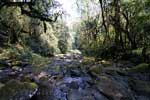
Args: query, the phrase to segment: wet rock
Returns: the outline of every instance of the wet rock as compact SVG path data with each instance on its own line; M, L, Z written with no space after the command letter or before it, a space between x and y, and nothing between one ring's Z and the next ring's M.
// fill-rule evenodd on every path
M77 90L72 90L68 95L68 100L83 100L83 95Z
M54 98L56 98L56 100L67 100L67 95L69 90L70 92L70 89L64 84L60 86L55 89L53 95L54 93Z
M13 66L12 68L13 70L21 72L22 70L23 69L18 66Z
M105 76L100 76L100 79L97 85L97 87L101 93L105 95L108 99L113 100L135 100L132 98L132 94L131 96L130 93L127 88L126 88L121 84L120 84L113 80Z
M0 90L0 100L26 100L31 98L36 92L38 87L35 83L27 82L20 82L16 80L12 80L10 81L3 86Z
M103 95L104 94L99 93L99 91L95 90L92 91L92 95L94 98L94 100L110 100L108 98Z
M70 73L71 77L80 77L81 75L82 74L80 70L70 70Z
M76 90L74 89L69 92L68 96L68 100L108 100L108 99L93 88L88 88L86 89Z
M79 87L78 83L74 82L70 82L72 83L66 85L70 86L68 87L74 89L78 89Z
M79 100L81 100L86 100L82 98L85 98L87 98L85 97L90 95L88 95L89 93L87 92L91 92L85 89L90 87L89 86L87 82L89 79L85 77L66 77L64 78L60 80L56 83L56 88L54 88L54 93L53 93L55 98L58 98L55 100L68 100L66 99L71 100L78 100L78 96L77 98L76 96L75 98L75 96L78 94L81 94L79 95L81 99L79 99ZM84 92L85 95L87 96L82 97L84 96L82 96ZM77 92L74 92L75 91Z

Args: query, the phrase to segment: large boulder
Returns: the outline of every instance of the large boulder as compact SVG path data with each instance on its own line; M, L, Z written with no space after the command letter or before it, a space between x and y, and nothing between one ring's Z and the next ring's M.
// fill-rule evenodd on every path
M101 76L99 77L100 79L98 83L97 82L97 87L101 93L105 95L105 96L111 100L134 100L132 95L130 93L126 87L121 84L120 84L116 81L106 76Z
M20 82L16 80L12 80L10 81L0 88L0 100L27 100L31 98L36 92L38 87L35 83L29 82Z
M129 78L128 80L129 84L131 87L137 94L142 95L146 95L150 97L149 94L150 96L150 82L146 81L138 80L133 78Z

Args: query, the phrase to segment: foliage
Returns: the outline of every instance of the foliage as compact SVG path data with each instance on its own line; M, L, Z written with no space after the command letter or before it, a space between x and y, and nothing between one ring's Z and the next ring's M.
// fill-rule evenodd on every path
M67 53L71 48L72 50L72 46L71 35L69 32L69 28L63 20L61 19L60 21L56 22L53 26L54 34L56 34L56 36L59 40L58 41L58 48L60 49L61 53Z
M35 90L36 92L36 90L38 87L35 83L31 82L20 82L16 80L10 80L6 85L1 88L0 89L0 96L2 100L17 99L21 98L28 99L30 98L30 94L32 94ZM8 92L9 90L9 94Z
M93 64L95 62L95 58L93 57L84 57L82 63L85 65L89 64Z
M135 49L138 49L148 47L150 42L149 35L150 32L148 28L150 20L150 16L148 12L147 12L149 8L149 1L147 0L110 0L99 0L99 6L101 10L100 10L98 14L91 16L90 11L92 10L88 10L86 9L91 9L87 2L91 2L88 0L87 1L79 3L78 4L79 10L83 11L81 14L81 18L83 17L86 12L84 19L81 19L80 24L76 30L78 34L77 41L78 48L84 52L89 52L88 55L93 53L98 56L101 57L108 57L106 58L115 57L120 58L125 54L130 52ZM97 6L98 4L96 3L93 8ZM92 1L97 3L97 0Z
M18 44L16 45L11 45L10 47L3 49L3 51L0 55L0 61L7 60L12 60L12 62L11 66L13 67L13 63L20 62L26 63L33 66L34 69L34 67L37 68L42 67L48 63L49 63L48 58L40 56L40 55L34 53L27 47L22 47L22 46Z

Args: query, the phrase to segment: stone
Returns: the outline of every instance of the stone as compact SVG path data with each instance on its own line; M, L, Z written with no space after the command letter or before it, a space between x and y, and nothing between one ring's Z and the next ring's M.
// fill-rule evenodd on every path
M93 57L83 57L83 59L82 63L86 65L89 64L94 64L95 60L95 58Z
M101 62L104 67L112 67L113 65L112 61L110 61L102 60Z
M0 89L5 85L2 83L0 83Z
M82 100L83 96L80 92L76 90L74 90L70 91L70 93L68 95L68 100Z
M129 91L127 90L129 89L127 89L122 85L118 83L114 80L111 79L106 76L101 76L99 77L100 79L98 82L96 86L97 86L98 90L108 98L108 99L113 100L132 100L132 96L131 96Z
M138 65L128 69L128 72L131 73L149 73L150 71L150 65L146 63L142 63Z
M80 77L81 75L81 71L77 70L71 70L70 68L70 73L71 77Z
M101 69L100 66L98 66L94 65L96 66L91 66L89 69L89 71L93 74L97 74L97 75L101 73Z
M70 88L74 89L78 89L79 87L78 83L73 81L74 82L72 82L68 84Z
M11 99L16 100L26 100L31 98L36 92L38 88L38 87L35 83L29 82L22 82L15 80L11 80L5 84L6 85L1 88L0 89L0 100L13 100Z
M133 78L129 78L128 80L129 84L134 91L139 95L146 95L150 97L150 82L146 81L138 80Z
M23 69L17 66L13 66L12 68L13 70L21 72L22 70Z

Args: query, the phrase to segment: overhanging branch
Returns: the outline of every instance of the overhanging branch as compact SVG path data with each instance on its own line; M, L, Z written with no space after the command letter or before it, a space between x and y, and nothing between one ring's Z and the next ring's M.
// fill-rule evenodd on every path
M39 11L33 8L33 7L35 3L36 2L10 2L2 1L0 4L0 11L4 6L9 7L16 6L21 8L22 14L24 14L28 16L33 18L37 18L41 20L42 21L55 22L60 14L59 13L55 14L54 18L50 18L50 16L45 14L40 13ZM28 5L30 10L31 11L29 11L23 8L25 7L22 6L27 5Z

